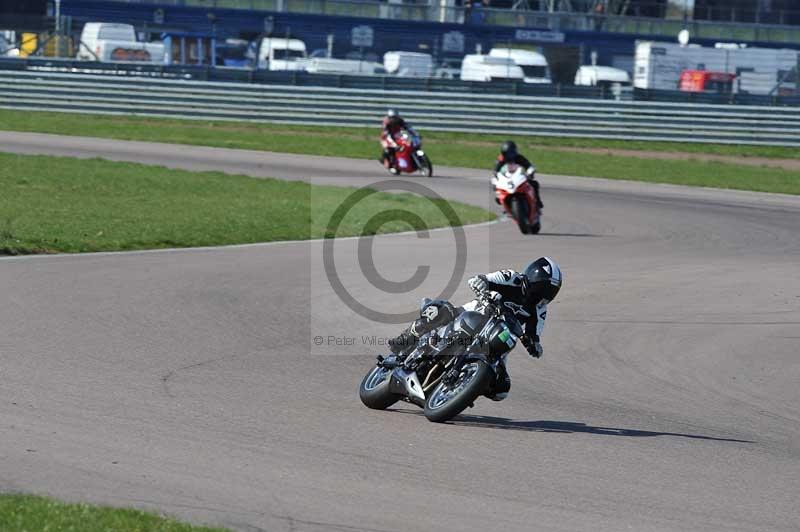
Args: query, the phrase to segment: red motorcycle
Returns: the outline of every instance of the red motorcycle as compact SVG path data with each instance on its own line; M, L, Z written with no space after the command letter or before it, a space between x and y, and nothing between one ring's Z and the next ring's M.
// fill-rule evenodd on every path
M491 182L498 202L504 209L517 223L521 232L525 234L535 234L539 232L541 227L540 219L542 215L537 207L537 200L535 190L528 181L527 176L523 168L515 164L509 164L502 167L500 171L493 177Z
M394 139L397 145L395 152L394 163L387 167L392 174L407 173L413 173L417 172L426 177L433 177L433 167L430 160L421 147L421 140L419 136L406 130L402 130Z

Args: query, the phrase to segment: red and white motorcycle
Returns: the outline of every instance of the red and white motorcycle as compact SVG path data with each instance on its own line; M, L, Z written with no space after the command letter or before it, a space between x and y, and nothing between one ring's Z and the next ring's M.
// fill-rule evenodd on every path
M393 174L404 173L418 173L426 177L433 177L433 166L426 153L422 150L421 138L416 134L407 130L403 130L394 139L397 145L394 158L394 164L388 167Z
M505 212L515 220L523 234L535 234L539 232L541 227L541 213L537 206L536 192L533 187L528 181L528 176L522 167L513 163L504 165L493 177L491 181L498 203L503 206Z

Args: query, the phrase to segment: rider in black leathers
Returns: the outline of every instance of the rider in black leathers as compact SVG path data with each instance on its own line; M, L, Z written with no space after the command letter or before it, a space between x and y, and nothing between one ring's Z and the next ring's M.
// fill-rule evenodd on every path
M562 275L558 265L554 260L547 257L542 257L531 263L522 273L511 270L500 270L492 273L475 276L467 281L470 288L478 294L493 292L499 294L499 303L506 307L525 327L525 333L521 340L530 355L535 358L541 357L543 352L540 337L546 317L548 303L554 300L560 289L562 282ZM399 336L389 341L390 348L393 353L402 356L413 349L420 337L429 332L448 323L464 310L474 308L475 302L468 303L462 307L455 307L445 300L435 300L422 309L420 317L416 320ZM511 385L504 358L498 368L497 382L489 397L494 400L499 401L507 397Z

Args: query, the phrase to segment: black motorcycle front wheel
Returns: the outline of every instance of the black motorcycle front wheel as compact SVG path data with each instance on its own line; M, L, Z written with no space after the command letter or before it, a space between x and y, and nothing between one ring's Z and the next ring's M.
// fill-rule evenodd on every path
M512 197L512 202L511 206L513 215L518 224L520 231L524 234L529 234L531 230L529 222L530 213L526 200L520 196Z
M424 414L431 422L443 422L451 419L473 404L475 400L486 391L492 371L487 364L482 361L469 361L463 366L459 375L455 382L449 384L443 381L438 384L427 398L424 409Z
M399 400L401 396L391 392L389 388L392 371L393 370L376 365L372 369L362 380L359 389L359 396L363 404L369 408L381 410L388 408Z
M418 172L425 177L433 177L433 166L430 160L427 155L417 156Z

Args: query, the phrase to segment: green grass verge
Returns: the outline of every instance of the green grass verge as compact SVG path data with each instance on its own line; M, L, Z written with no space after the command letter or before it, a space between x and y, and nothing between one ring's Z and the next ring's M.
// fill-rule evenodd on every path
M377 193L358 203L342 220L336 234L328 234L329 221L336 210L356 189L268 179L257 179L214 172L197 173L138 164L44 156L0 155L0 253L9 254L125 250L231 244L384 233L411 229L415 220L405 221L394 216L399 211L413 213L429 228L493 220L495 215L483 209L454 202L433 201L410 194ZM453 208L456 216L448 218L439 208L446 204Z
M298 153L308 153L313 149L315 154L361 158L373 156L376 150L379 122L376 118L376 128L338 128L271 124L244 122L185 120L141 117L4 110L0 108L0 130L21 131L186 144ZM539 137L521 137L517 143L529 149L555 147L594 148L724 155L732 156L800 159L800 150L788 147L689 143L654 141L631 141L583 138ZM447 152L434 144L452 144L468 149L485 144L495 156L494 150L507 138L499 135L438 132L423 132L429 150L441 150L439 154L450 164ZM313 146L308 146L308 136L325 138L326 142ZM488 166L484 160L480 167Z
M800 178L797 171L778 168L694 160L692 154L711 154L747 157L800 158L800 150L789 148L736 145L718 145L660 142L630 142L589 139L565 139L542 137L521 137L516 139L522 151L532 159L541 173L595 177L796 194L800 194ZM236 122L218 122L37 112L0 111L0 125L3 129L211 146L357 158L377 157L377 129L312 127ZM425 145L435 165L450 165L489 169L504 137L490 135L425 132ZM647 150L682 153L681 159L665 160L617 155L559 151L555 147L569 147Z
M195 526L168 519L154 514L137 510L95 506L84 504L67 504L48 498L36 496L13 494L0 495L0 529L4 532L191 532L231 532L226 529Z

